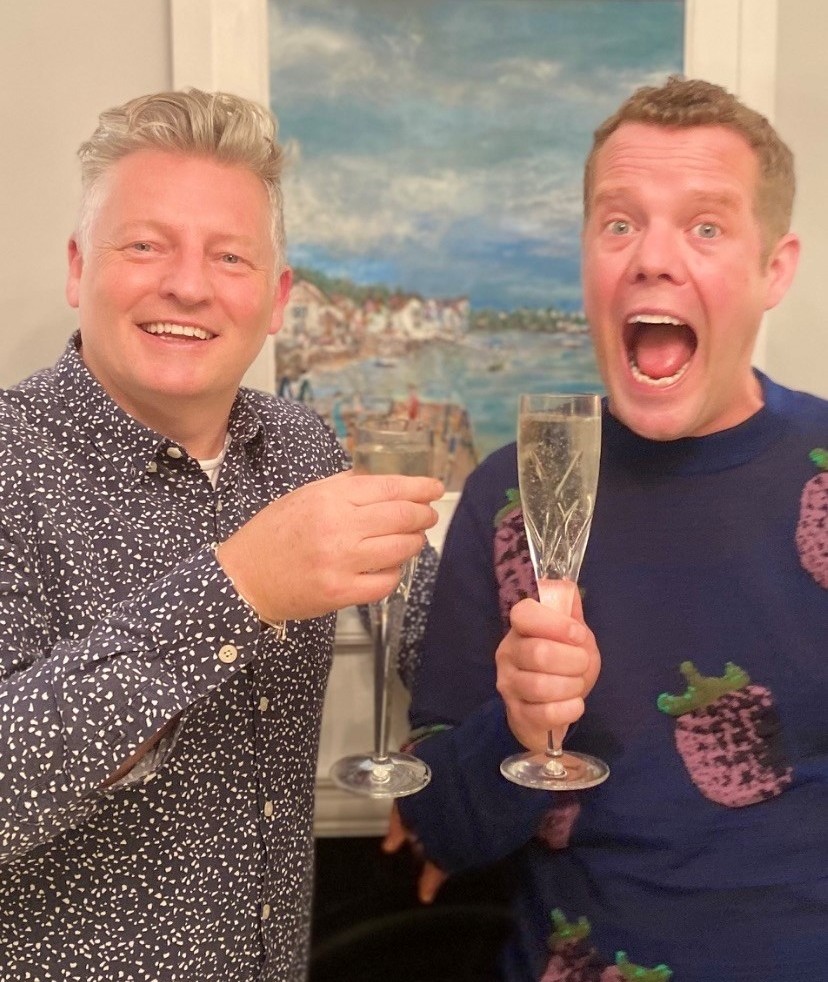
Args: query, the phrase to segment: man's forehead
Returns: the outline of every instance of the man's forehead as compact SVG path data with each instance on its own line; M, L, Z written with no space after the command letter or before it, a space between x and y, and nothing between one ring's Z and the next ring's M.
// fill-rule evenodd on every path
M123 204L138 200L148 204L174 201L180 187L183 192L203 193L205 200L215 198L210 192L214 189L218 195L231 195L241 211L253 207L269 216L270 204L268 192L263 180L245 164L223 161L211 155L152 148L142 148L130 152L112 163L96 183L96 197L99 202Z
M662 177L668 181L672 176L689 184L695 182L715 195L726 197L745 187L755 188L759 175L759 163L755 151L740 133L720 125L704 125L688 127L665 126L635 122L625 122L614 131L595 155L592 169L591 196L593 201L613 186L634 188Z
M704 124L688 126L666 125L636 121L625 121L614 130L596 154L597 163L621 151L643 154L661 155L667 164L677 154L709 156L711 151L718 156L731 156L734 152L758 163L758 159L752 146L740 131L721 124Z

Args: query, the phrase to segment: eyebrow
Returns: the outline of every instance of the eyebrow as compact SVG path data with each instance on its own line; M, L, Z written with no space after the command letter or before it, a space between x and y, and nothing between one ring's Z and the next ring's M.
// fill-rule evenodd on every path
M128 236L132 234L139 234L144 231L166 235L172 232L177 232L187 226L155 219L135 218L122 222L115 227L115 236ZM227 230L218 230L210 234L209 241L240 245L249 248L255 244L255 238L248 235Z
M739 199L737 195L729 191L713 190L699 188L690 190L688 197L692 200L696 207L707 208L733 209L738 207ZM589 208L605 206L626 198L635 197L639 189L639 185L621 185L596 191Z

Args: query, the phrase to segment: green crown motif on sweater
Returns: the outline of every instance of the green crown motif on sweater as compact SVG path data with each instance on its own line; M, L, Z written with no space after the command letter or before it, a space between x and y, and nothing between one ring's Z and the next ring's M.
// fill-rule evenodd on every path
M707 707L722 695L742 688L751 682L747 673L732 662L726 663L724 675L720 676L702 676L691 661L685 661L678 667L688 684L685 692L679 695L674 695L666 692L659 695L657 699L658 709L671 716L679 716L694 710Z

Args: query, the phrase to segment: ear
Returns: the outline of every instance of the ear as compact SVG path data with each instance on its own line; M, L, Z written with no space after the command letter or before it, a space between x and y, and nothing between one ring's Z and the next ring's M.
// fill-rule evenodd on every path
M270 327L268 333L273 336L280 330L283 325L283 316L285 307L288 301L293 280L292 275L292 269L286 266L281 273L274 292L272 317Z
M65 290L65 295L70 307L79 308L80 283L83 267L83 258L76 239L73 235L69 240L67 246L68 269Z
M766 269L767 289L765 301L765 309L769 310L777 305L784 297L793 280L797 268L800 251L800 239L793 233L788 233L779 240L774 247L768 260Z

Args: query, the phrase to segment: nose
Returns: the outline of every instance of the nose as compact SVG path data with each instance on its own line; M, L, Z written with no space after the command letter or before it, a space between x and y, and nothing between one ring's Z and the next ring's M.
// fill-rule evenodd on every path
M682 283L686 277L686 270L682 246L683 242L680 231L660 224L651 224L639 231L631 257L630 266L630 277L635 282L665 281L675 283Z
M186 307L197 306L213 299L213 285L208 261L202 250L192 247L180 247L172 253L165 264L163 273L159 287L159 291L164 298L174 300Z

